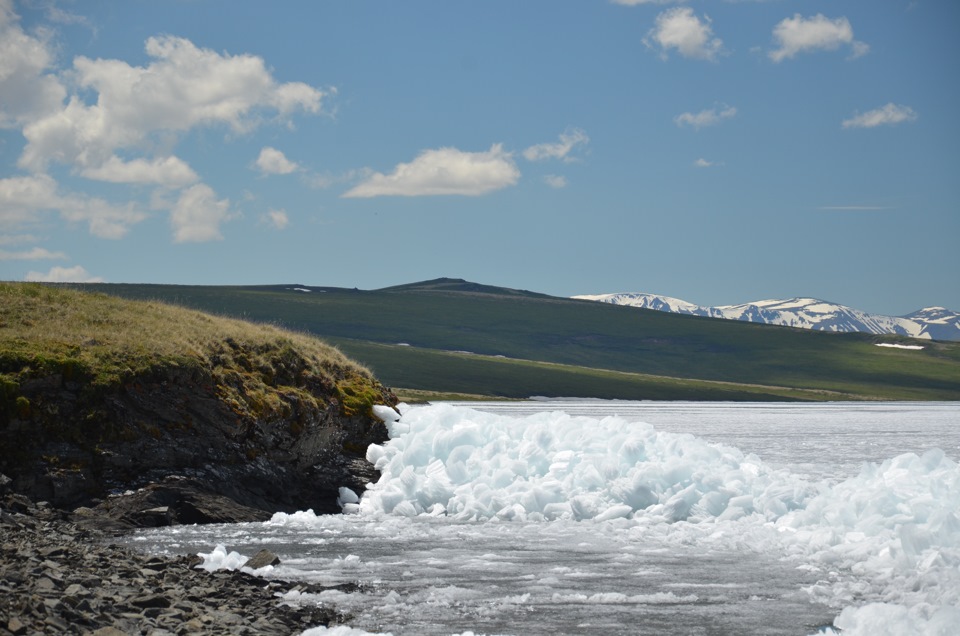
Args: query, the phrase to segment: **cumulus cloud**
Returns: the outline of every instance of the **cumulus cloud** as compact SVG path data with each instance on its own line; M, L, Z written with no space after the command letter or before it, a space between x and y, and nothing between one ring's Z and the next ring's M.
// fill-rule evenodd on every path
M53 252L45 248L35 247L29 250L13 252L0 249L0 261L9 260L49 260L66 259L67 255L62 252Z
M85 178L115 183L144 184L152 184L175 188L179 188L194 183L199 180L198 176L188 164L179 158L172 156L150 160L140 158L125 162L116 156L112 156L99 166L84 168L81 173Z
M717 166L722 165L722 163L709 161L703 158L699 158L692 164L696 167L701 168L708 168Z
M31 120L22 130L27 142L19 162L20 167L42 172L51 161L78 167L92 177L109 175L124 163L114 159L115 151L122 149L141 150L155 144L158 133L181 133L200 126L220 125L240 134L256 127L267 113L273 112L286 116L297 110L319 114L325 93L302 83L277 83L260 57L249 55L228 55L197 47L187 39L170 36L148 38L145 48L152 61L146 66L132 66L121 60L76 57L73 63L73 76L79 89L97 93L97 103L88 104L75 94L57 112ZM184 165L174 166L168 158L144 162L126 170L125 174L151 167L163 173L144 182L162 182L170 177L165 172L177 167L182 181Z
M680 127L685 126L690 126L696 129L717 125L722 121L733 117L737 114L737 108L724 105L716 108L704 110L697 113L686 112L679 115L674 118L675 124Z
M70 268L56 266L52 268L46 273L31 271L26 274L25 280L35 282L105 282L103 278L93 276L83 267L78 265Z
M390 174L374 173L341 196L349 198L364 198L380 196L405 196L450 195L478 196L515 184L520 176L511 153L504 151L501 144L494 144L488 152L467 152L448 147L423 151L419 156L409 163L398 164Z
M907 106L889 103L884 106L861 114L857 114L851 118L843 121L841 125L845 128L871 128L883 125L892 125L916 120L918 116L914 110Z
M53 50L46 38L29 35L19 26L19 17L13 12L11 0L0 0L0 94L3 98L0 102L0 127L15 127L39 116L45 116L60 109L67 92L58 78L48 72L54 61Z
M580 129L573 128L567 130L561 134L558 142L538 144L527 148L523 152L523 156L530 161L539 161L553 158L568 161L573 160L568 156L575 147L589 143L589 138L585 132Z
M769 52L770 59L777 63L795 56L799 53L820 50L836 50L842 46L851 46L851 57L860 57L869 51L869 45L854 39L852 26L846 17L830 19L820 13L807 19L796 13L792 18L786 18L774 27L773 36L779 48Z
M669 50L673 49L684 57L711 61L715 61L724 47L721 39L714 37L709 18L705 16L703 22L689 7L677 7L663 12L657 16L654 28L649 31L643 42L650 48L659 48L661 59L667 59Z
M270 209L267 214L262 217L262 221L270 225L276 229L281 230L285 229L289 223L289 219L285 210Z
M283 152L271 147L264 147L261 151L255 163L256 167L264 174L289 174L299 169L298 164L288 159Z
M56 212L67 222L88 224L90 233L102 238L117 239L123 237L133 225L145 219L146 215L132 203L114 205L102 199L81 194L61 193L55 181L47 175L33 175L0 179L0 229L9 230L36 224L41 213Z
M197 184L183 191L178 200L173 206L170 213L170 221L174 231L174 241L178 243L189 242L204 242L223 239L220 229L221 224L231 219L228 199L217 199L214 190L205 184Z

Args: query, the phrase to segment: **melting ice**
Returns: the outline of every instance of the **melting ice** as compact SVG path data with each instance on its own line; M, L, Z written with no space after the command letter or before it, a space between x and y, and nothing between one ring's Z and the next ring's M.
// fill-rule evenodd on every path
M960 624L960 467L940 449L904 454L863 467L859 474L841 481L813 480L736 448L615 416L596 418L551 411L517 417L440 404L403 409L402 417L385 408L377 412L389 425L391 441L366 453L383 476L363 494L341 489L340 503L348 515L319 517L309 512L278 514L265 524L169 529L139 535L158 549L175 550L217 540L224 544L203 553L206 568L241 567L246 559L225 544L249 553L268 543L284 561L271 575L339 586L317 595L289 593L286 602L329 602L357 616L356 627L372 633L603 633L758 633L928 634L948 634ZM365 632L314 629L308 635Z

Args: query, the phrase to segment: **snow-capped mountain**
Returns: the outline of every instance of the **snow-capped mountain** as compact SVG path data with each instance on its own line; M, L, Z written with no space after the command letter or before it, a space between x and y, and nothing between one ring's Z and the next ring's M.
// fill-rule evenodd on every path
M742 304L711 307L701 306L671 297L644 293L617 293L597 295L581 295L574 298L694 315L838 332L862 332L876 334L895 334L918 338L946 340L960 340L960 313L940 307L925 308L901 317L872 314L842 305L811 298L795 298L787 300L765 300Z

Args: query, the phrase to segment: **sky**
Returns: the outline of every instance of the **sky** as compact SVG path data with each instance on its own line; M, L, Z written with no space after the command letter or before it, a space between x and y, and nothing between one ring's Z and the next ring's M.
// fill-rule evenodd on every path
M528 0L292 1L269 4L244 0L0 0L0 279L193 284L296 284L373 289L445 276L557 295L647 291L710 306L806 295L890 316L931 305L960 310L960 4L951 0Z

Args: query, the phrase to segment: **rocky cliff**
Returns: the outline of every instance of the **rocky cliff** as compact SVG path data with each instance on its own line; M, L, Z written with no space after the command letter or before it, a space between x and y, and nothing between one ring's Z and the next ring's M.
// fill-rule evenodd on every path
M1 284L0 289L0 470L5 488L74 512L79 519L110 519L125 526L267 519L272 512L312 508L317 512L338 512L337 491L343 485L359 491L376 476L364 456L367 445L387 439L386 427L372 415L372 404L394 405L397 399L366 370L317 340L275 328L228 320L157 303L141 303L35 285Z

